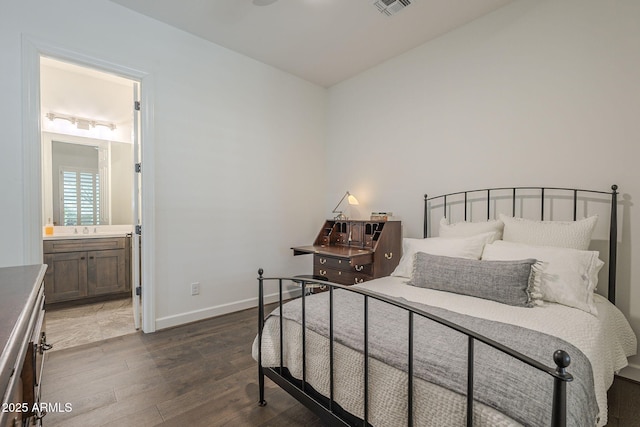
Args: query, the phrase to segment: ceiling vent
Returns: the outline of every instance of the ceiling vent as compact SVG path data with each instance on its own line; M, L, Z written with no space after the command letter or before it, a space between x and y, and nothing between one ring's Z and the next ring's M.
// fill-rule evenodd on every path
M373 3L381 13L387 16L392 16L411 4L411 0L375 0Z

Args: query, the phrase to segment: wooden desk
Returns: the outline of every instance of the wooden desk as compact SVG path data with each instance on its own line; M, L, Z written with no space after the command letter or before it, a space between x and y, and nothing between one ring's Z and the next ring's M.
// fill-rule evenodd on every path
M322 277L332 282L345 285L351 285L361 283L368 280L389 275L398 264L401 254L401 223L397 221L339 220L327 220L321 229L313 245L293 247L293 255L313 254L313 275Z

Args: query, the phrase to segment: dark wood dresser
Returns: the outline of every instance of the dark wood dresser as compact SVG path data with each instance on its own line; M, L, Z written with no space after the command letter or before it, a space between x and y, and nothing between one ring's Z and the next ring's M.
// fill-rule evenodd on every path
M292 248L294 255L313 254L313 278L324 279L338 284L351 285L389 275L398 264L401 254L402 234L400 221L342 220L327 220L321 229L313 245Z
M47 265L35 265L0 268L0 346L2 350L0 358L0 392L3 396L0 411L0 427L41 425L41 414L39 407L44 351L50 347L46 342L46 336L44 328L44 287L43 282Z

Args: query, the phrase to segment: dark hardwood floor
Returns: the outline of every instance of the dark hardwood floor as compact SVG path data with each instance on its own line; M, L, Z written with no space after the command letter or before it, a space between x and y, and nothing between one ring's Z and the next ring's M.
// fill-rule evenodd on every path
M321 426L317 417L270 381L266 379L268 406L258 407L257 365L251 356L251 345L256 333L257 323L257 310L248 310L151 334L136 333L95 343L49 353L45 367L42 402L72 404L71 412L51 412L44 417L46 426L218 426Z
M608 422L607 427L640 427L640 383L635 381L620 377L616 377L612 386L608 392Z
M252 309L150 334L137 333L49 353L45 366L42 401L63 407L67 403L71 404L71 412L53 411L46 415L43 423L47 426L185 426L322 426L316 416L266 378L266 407L258 407L257 366L251 355L251 345L256 333L257 311ZM611 419L608 425L612 427L640 426L640 384L618 378L610 391Z

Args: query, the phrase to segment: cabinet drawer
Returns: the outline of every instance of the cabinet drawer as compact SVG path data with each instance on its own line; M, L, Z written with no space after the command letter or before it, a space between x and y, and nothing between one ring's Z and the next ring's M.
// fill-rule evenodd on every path
M372 279L372 275L364 274L358 272L346 270L332 269L326 268L322 266L314 266L314 275L323 277L332 282L344 285L350 285L362 283Z
M348 259L342 258L329 257L320 255L314 255L314 268L316 267L326 269L331 269L348 270L350 267Z
M53 253L70 252L94 250L125 249L125 237L117 237L115 238L93 238L81 239L47 240L43 241L43 253Z
M351 271L361 276L372 276L373 274L373 264L369 264L359 265L354 263L351 268Z
M335 244L344 245L346 245L348 242L348 237L346 233L340 232L336 232L335 235Z
M336 269L348 271L360 272L366 274L372 274L373 265L372 262L372 258L369 253L362 256L357 256L350 259L344 258L330 257L317 254L314 257L314 268L321 267L324 269Z

